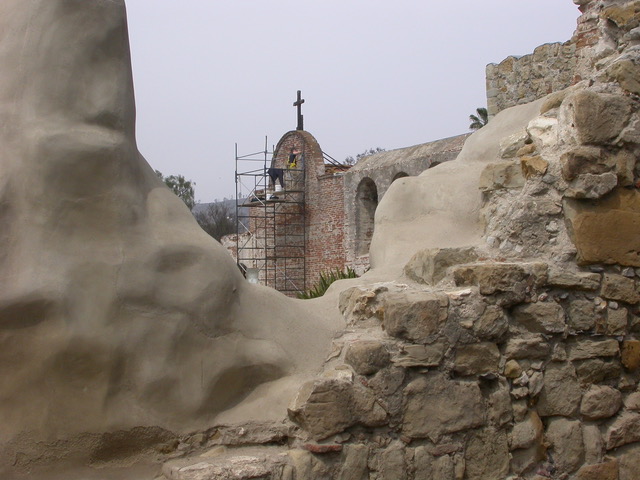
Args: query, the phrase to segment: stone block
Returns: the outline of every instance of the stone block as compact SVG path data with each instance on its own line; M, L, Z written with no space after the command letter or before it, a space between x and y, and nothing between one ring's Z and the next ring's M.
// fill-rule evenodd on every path
M411 279L417 282L430 285L434 285L441 281L445 276L448 268L454 265L467 263L475 261L478 257L475 249L471 247L462 247L458 248L435 248L422 250L415 254L408 263L404 266L404 273Z
M573 113L573 124L576 130L576 136L579 142L586 144L605 144L618 136L627 123L631 114L632 106L630 99L617 95L597 93L589 90L583 90L571 94L564 102Z
M640 411L640 391L632 393L627 396L624 401L625 408L629 410L636 411Z
M634 445L629 445L618 450L616 454L619 464L619 480L638 480L638 465L640 465L640 444L636 444Z
M588 174L602 174L611 170L605 163L604 158L605 154L602 148L591 146L578 146L562 154L560 158L562 176L568 182L576 179L579 175Z
M550 346L548 342L542 334L527 334L512 338L510 338L506 343L505 354L504 354L507 359L544 359L550 354Z
M597 385L592 385L584 395L581 402L580 409L581 415L589 420L596 420L604 418L608 418L616 414L622 405L622 394L617 390L609 386Z
M508 378L513 379L520 377L523 371L519 363L515 360L509 360L505 363L504 370L504 376Z
M616 174L612 172L607 172L600 174L583 174L579 175L573 180L569 184L564 193L565 197L576 199L597 199L602 197L612 191L618 184L618 178Z
M529 331L533 333L559 333L564 332L566 326L564 310L560 305L554 302L539 302L519 305L513 309L513 318L514 322L524 327Z
M528 286L541 285L547 281L548 264L538 262L536 263L479 263L459 266L454 269L454 279L457 286L478 286L481 294L490 295L501 292L513 292L518 294Z
M562 363L552 362L547 367L544 374L544 385L540 393L538 405L538 413L542 416L573 416L578 410L581 400L582 394L575 371L571 363Z
M338 480L368 480L369 476L368 467L368 463L369 447L363 444L349 444L344 446L343 453L343 463L339 475Z
M488 399L488 419L491 424L500 428L513 420L513 412L510 394L509 383L504 379L500 379L496 386L490 391Z
M446 322L448 313L448 299L447 295L440 293L411 292L403 293L389 293L383 297L384 312L383 317L383 327L389 335L421 343L425 343L438 334Z
M568 324L571 329L575 331L584 331L591 330L596 326L597 320L602 314L596 312L594 301L578 299L570 302L568 310Z
M615 310L611 308L607 309L607 314L606 329L605 333L609 335L619 336L623 336L626 334L628 323L628 310L625 308L619 308Z
M381 480L406 480L408 477L407 468L404 453L404 445L398 441L395 441L391 443L392 444L380 453L380 461L378 465L378 478Z
M636 340L625 340L622 345L621 357L621 361L625 368L630 371L634 372L640 368L640 341Z
M616 264L627 266L640 267L640 215L640 191L617 188L606 197L594 202L583 202L571 199L565 199L564 206L565 216L569 226L569 234L577 250L577 259L579 264L601 263Z
M601 275L597 273L583 272L572 272L565 270L560 270L554 269L549 272L547 284L553 286L563 288L591 291L596 290L600 287Z
M526 449L536 445L540 445L542 441L544 426L538 414L534 411L530 411L523 421L517 422L514 425L509 437L510 450L522 449Z
M640 291L634 279L615 274L604 274L602 283L601 294L604 298L611 300L615 300L633 304L640 302Z
M492 428L478 429L470 435L464 455L465 465L465 478L471 478L477 480L494 480L500 478L505 478L509 471L509 451L506 433L502 430L497 430Z
M313 454L303 449L293 449L286 452L291 464L294 468L296 479L320 480L326 478L330 478L330 471L327 465L326 465Z
M389 364L390 356L385 344L378 341L370 340L359 340L348 345L345 356L345 362L352 366L357 374L364 375L370 375L375 373Z
M487 342L482 343L466 345L459 345L456 351L454 363L454 370L457 374L465 376L468 375L478 375L490 373L498 373L498 369L500 358L500 353L496 344Z
M581 360L599 357L611 357L619 355L619 345L617 341L613 339L581 339L570 343L568 346L568 354L570 360Z
M606 73L609 80L618 82L623 89L636 95L640 95L640 67L630 60L619 60L609 67Z
M483 400L477 382L452 380L440 373L434 372L414 380L405 387L404 398L403 433L414 438L429 438L436 443L443 434L452 433L480 426L485 423Z
M425 446L420 446L415 448L414 453L414 467L415 469L414 480L433 480L434 477L433 472L433 464L435 459Z
M605 361L604 359L596 358L590 358L592 359L574 362L577 374L581 384L586 385L597 383L618 378L622 372L622 368L617 360L611 360Z
M604 449L603 439L599 427L597 423L583 423L583 439L585 450L585 464L595 464L600 463L603 459L605 450Z
M571 420L563 418L554 418L549 420L546 432L546 438L550 445L553 451L553 456L557 470L557 474L566 474L571 473L578 469L584 462L584 447L581 422L575 420Z
M526 179L535 176L540 176L544 175L547 171L549 163L542 156L538 155L531 156L524 156L520 157L522 173Z
M617 417L607 430L604 437L606 450L610 450L630 443L640 442L640 414L632 412L624 412Z
M526 142L529 141L529 136L525 129L523 128L515 133L504 138L500 142L500 157L506 159L515 157L517 153L521 148L525 146Z
M606 462L593 465L585 465L581 467L575 475L574 480L619 480L618 471L618 461L614 459Z
M508 330L509 322L503 308L497 305L488 305L478 319L473 324L473 331L478 338L485 340L500 340Z
M395 365L402 367L434 367L439 365L443 358L445 350L444 344L440 343L429 345L406 345L402 346L401 352L396 356L392 360Z
M515 189L524 186L525 179L519 162L515 161L490 162L483 170L479 180L479 189L484 192L488 192L503 189Z

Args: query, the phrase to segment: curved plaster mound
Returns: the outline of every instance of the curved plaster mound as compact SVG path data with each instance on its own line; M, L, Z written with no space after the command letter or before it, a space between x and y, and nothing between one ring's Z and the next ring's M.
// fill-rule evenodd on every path
M124 0L2 0L0 7L0 289L0 472L9 464L26 468L33 459L50 460L64 452L109 457L109 445L100 434L118 432L112 445L135 445L162 438L167 430L183 432L204 424L247 404L242 419L283 418L286 401L302 376L320 366L334 328L341 324L301 309L299 303L267 289L247 284L224 249L200 229L185 205L162 184L137 150L135 139L135 111Z

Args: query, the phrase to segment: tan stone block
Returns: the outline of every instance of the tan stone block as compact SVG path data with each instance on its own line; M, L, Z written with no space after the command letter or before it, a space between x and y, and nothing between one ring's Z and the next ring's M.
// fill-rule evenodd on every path
M454 366L454 371L460 375L479 375L489 373L497 373L500 359L500 353L495 343L482 342L484 343L465 345L459 345L456 351Z
M627 340L622 343L621 361L627 370L636 371L640 366L640 340Z
M607 450L631 443L638 442L640 441L640 413L623 412L609 427L605 435L605 445Z
M617 341L613 339L591 340L593 339L581 339L569 344L568 349L569 359L573 361L576 360L580 360L589 359L597 357L610 357L617 356L619 352L619 345Z
M575 371L571 363L559 363L553 362L548 365L544 374L544 386L539 396L538 411L541 416L554 416L558 415L567 416L572 416L577 412L582 398L582 392L578 383Z
M486 428L475 431L471 434L464 454L465 466L465 478L472 478L478 480L492 480L505 477L509 471L509 452L506 435L504 431L491 428Z
M579 469L575 476L575 480L618 480L618 461L615 459L607 462L594 465L585 465Z
M502 189L510 189L521 188L524 184L524 179L519 161L505 161L499 162L489 163L484 169L481 174L479 182L479 187L481 191L490 191Z
M584 447L581 422L563 418L554 418L549 421L545 437L552 447L556 467L559 474L570 473L576 470L583 464L584 458Z
M554 302L539 302L519 305L513 309L513 321L518 324L523 326L529 331L533 333L559 333L564 331L566 326L564 310L560 305Z
M622 394L617 390L608 386L596 385L592 385L584 395L581 402L580 412L586 419L593 420L608 418L616 414L622 405Z
M378 341L368 340L359 340L348 345L345 357L345 362L352 366L356 372L361 375L369 375L388 365L390 357L389 353L384 344Z
M549 162L539 155L532 156L524 156L520 157L522 172L525 178L529 178L533 176L541 176L545 174L548 168Z
M551 270L549 273L548 284L553 286L583 290L595 290L600 287L601 275L597 273L581 272L571 272L567 271Z
M454 265L469 263L477 260L478 256L475 249L471 247L461 247L459 248L435 248L422 250L415 254L408 263L404 266L404 272L408 277L417 282L432 285L436 284L445 277L448 268Z
M424 343L440 331L447 319L449 299L447 295L440 293L407 292L403 293L389 293L383 297L384 312L383 317L383 327L389 335L396 337Z
M566 100L568 107L573 110L573 122L578 140L582 143L589 144L604 144L612 140L620 134L630 118L632 105L630 99L619 95L597 93L590 90L583 90L570 95Z
M564 209L569 228L570 237L577 249L577 259L579 264L602 263L617 264L628 266L640 267L640 199L640 191L617 188L606 197L594 202L585 202L577 200L565 199L564 204Z
M611 300L615 300L633 304L640 302L640 292L634 279L620 275L612 274L605 274L603 278L601 293L604 298Z
M640 3L636 0L619 4L615 4L608 6L601 11L600 16L601 18L612 21L614 23L619 27L623 29L629 29L639 25Z

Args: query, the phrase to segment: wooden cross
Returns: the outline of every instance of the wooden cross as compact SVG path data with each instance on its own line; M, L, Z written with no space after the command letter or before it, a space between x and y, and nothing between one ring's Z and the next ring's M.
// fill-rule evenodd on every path
M303 130L303 116L301 112L301 107L305 100L301 98L301 91L297 91L297 101L292 104L297 107L297 130Z

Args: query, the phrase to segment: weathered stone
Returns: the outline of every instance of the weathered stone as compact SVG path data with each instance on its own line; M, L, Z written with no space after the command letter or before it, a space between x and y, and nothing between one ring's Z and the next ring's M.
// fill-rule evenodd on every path
M509 360L505 363L504 370L504 376L508 378L514 379L519 377L522 373L522 368L516 360Z
M557 129L558 121L554 114L546 114L533 118L527 126L527 131L531 137L534 143L542 147L555 145L558 141L558 133Z
M391 443L392 444L380 453L380 461L378 464L378 478L381 480L405 480L408 478L406 464L404 454L404 445L398 441L395 441Z
M576 480L618 480L618 462L616 459L603 463L592 465L584 465L579 469L574 478Z
M562 154L560 158L562 175L566 181L571 181L575 179L580 175L585 174L602 174L611 170L604 162L604 153L602 149L598 147L588 146L579 146Z
M319 378L314 381L308 382L302 386L290 404L288 411L290 418L305 429L315 440L321 440L344 430L357 423L372 426L376 426L382 424L386 418L386 413L376 401L372 391L361 385L344 379L328 378Z
M530 155L537 151L537 147L532 143L528 144L527 144L522 147L517 151L516 156L521 157L523 156Z
M603 277L601 293L603 297L613 300L617 300L628 303L633 304L640 302L640 291L637 286L635 280L621 275L613 274L605 274Z
M591 174L582 174L577 176L574 180L570 182L568 187L565 191L563 196L578 199L597 199L602 197L612 191L618 184L618 178L616 174L611 172L608 172L597 175Z
M438 333L446 321L447 317L448 298L445 294L437 293L407 292L384 295L383 327L389 335L418 342L425 342Z
M486 340L500 340L508 330L509 322L503 308L497 305L488 305L480 317L473 324L473 332L480 338Z
M454 366L454 371L461 375L477 375L489 373L497 373L500 359L500 353L497 346L493 343L484 342L479 344L462 345L458 346L455 357Z
M622 370L620 365L616 360L608 361L598 358L593 358L591 359L575 362L576 372L581 384L585 385L602 382L608 380L618 378L620 375Z
M565 329L565 316L563 308L558 304L554 302L538 302L536 303L524 304L516 306L513 310L513 317L515 322L523 326L532 333L562 333Z
M640 96L640 67L630 60L621 60L616 62L608 69L607 73L608 79L618 82L623 89Z
M622 394L617 390L608 386L592 385L587 392L583 396L580 408L580 412L587 420L595 420L604 418L608 418L616 414L622 405Z
M500 427L508 423L512 420L513 416L512 406L508 382L504 379L500 379L498 383L490 393L488 399L489 403L488 408L488 420L492 425Z
M547 279L547 264L541 263L479 263L455 267L454 272L454 280L458 286L468 286L477 285L481 294L490 295L500 292L517 292L521 289L524 296L525 287L544 284Z
M583 272L572 272L565 270L550 270L548 278L548 284L555 287L575 289L591 291L598 289L600 285L601 275L597 273Z
M622 345L621 357L621 361L627 370L632 371L636 371L640 366L640 341L636 340L625 340Z
M640 413L624 412L618 416L614 422L610 425L605 434L605 445L607 450L631 443L640 441Z
M521 188L524 184L524 178L519 163L514 161L505 161L499 162L489 163L482 172L479 181L479 188L481 191L488 192L501 189L510 189Z
M636 411L640 411L640 391L629 394L628 396L624 401L625 408L629 410Z
M320 480L326 478L330 478L330 471L328 467L314 455L306 450L298 449L288 450L287 454L295 471L295 478L299 479Z
M507 341L504 355L508 359L545 359L548 355L551 347L542 334L526 334L513 338L511 338Z
M302 445L303 449L315 454L333 453L342 451L344 445L333 443L326 444L310 443L306 443Z
M504 138L500 142L500 158L511 158L515 157L518 151L523 147L524 147L527 141L530 141L529 136L524 128L517 132Z
M496 430L492 428L485 428L472 433L467 444L464 455L465 461L465 477L477 480L493 480L505 477L509 471L509 452L506 435L503 430Z
M164 466L163 471L165 477L174 480L248 480L246 479L266 480L272 477L272 473L284 462L284 458L271 458L264 455L241 455L234 457L230 457L218 459L214 462L208 461L203 461L190 465L185 466L168 464Z
M538 155L532 156L522 156L520 159L522 172L525 178L529 178L533 176L540 176L544 175L547 171L549 163L542 156Z
M361 375L370 375L389 364L390 356L385 344L378 341L368 340L359 340L348 345L345 356L345 362L354 368L355 372Z
M413 381L404 389L405 403L403 422L403 433L415 438L422 438L427 437L436 442L442 434L455 432L479 426L485 424L483 402L477 382L450 380L440 373L434 372Z
M420 446L415 448L414 453L414 465L415 471L414 480L434 480L433 469L434 457L425 446Z
M538 411L541 416L552 416L556 415L571 416L575 414L580 404L582 393L578 383L574 368L570 363L559 363L553 362L548 365L544 374L544 386L540 393L538 405Z
M569 360L580 360L598 357L608 357L617 356L619 352L619 345L617 341L613 339L604 339L600 340L592 339L582 339L569 343L568 348Z
M367 464L369 452L369 447L362 444L349 444L344 446L343 455L344 459L338 480L368 480L369 477Z
M403 345L400 353L392 359L393 363L398 366L405 367L433 367L439 365L444 355L445 347L442 343L438 343L431 345Z
M628 321L628 310L625 308L620 308L615 310L610 308L607 311L607 316L606 329L605 333L609 335L625 335L627 329Z
M640 191L617 188L606 197L594 202L583 202L566 198L564 206L565 217L568 222L570 236L577 249L577 259L580 264L599 263L618 264L628 266L640 267L640 215Z
M640 6L637 1L627 1L629 2L617 3L606 6L600 13L600 17L614 23L621 28L627 30L638 26L639 21L638 17L640 12Z
M542 372L535 372L530 375L529 381L529 385L530 395L532 398L537 396L541 391L544 385L544 378Z
M592 464L600 463L604 456L604 446L602 436L598 425L594 423L583 423L583 440L585 451L585 463Z
M638 480L638 465L640 465L640 444L633 444L621 448L616 451L616 455L619 463L619 480Z
M434 285L441 281L445 276L448 268L454 265L467 263L475 261L478 257L475 249L471 247L461 247L457 248L435 248L422 250L415 254L408 263L404 266L404 273L411 279L417 282L430 285Z
M593 329L596 325L597 317L601 317L601 314L596 312L594 301L577 299L572 301L569 305L568 312L568 324L571 329L575 331L584 331Z
M631 114L631 101L623 96L597 93L590 90L584 90L573 93L564 101L573 112L573 124L576 130L576 136L579 142L587 144L601 144L613 140L622 130L628 121Z
M571 420L563 418L554 418L549 420L546 432L546 437L554 452L553 456L558 474L573 472L583 464L584 458L584 448L582 430L580 422L576 420Z
M448 455L443 456L439 457L433 462L433 479L448 479L455 480L455 466L454 461L452 456Z
M525 449L541 443L544 429L541 419L535 411L530 411L523 421L515 423L509 437L510 450Z

